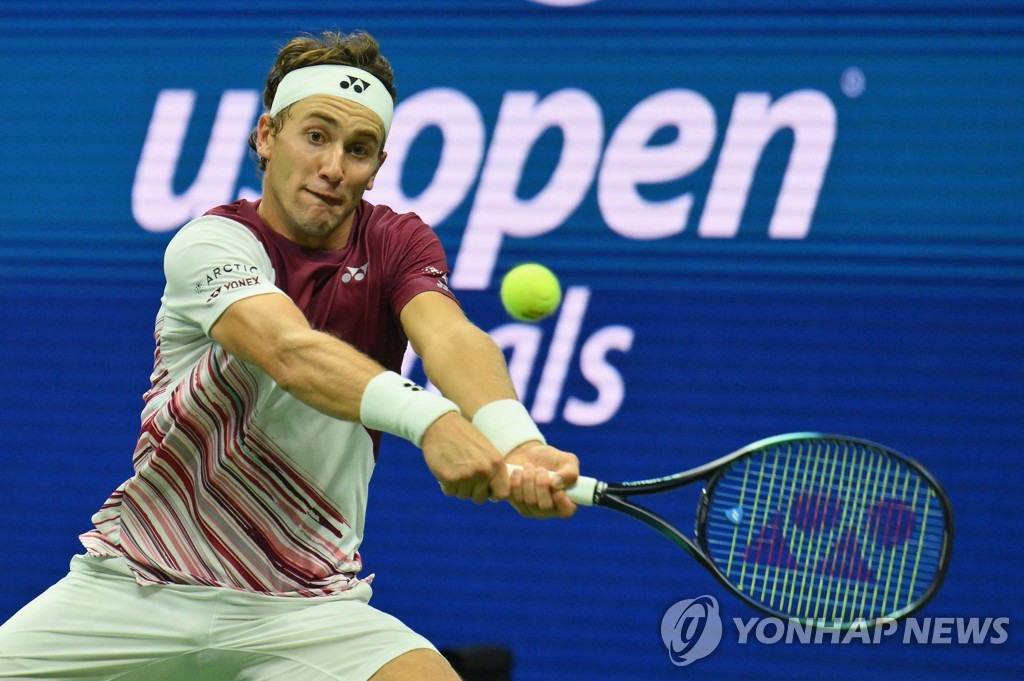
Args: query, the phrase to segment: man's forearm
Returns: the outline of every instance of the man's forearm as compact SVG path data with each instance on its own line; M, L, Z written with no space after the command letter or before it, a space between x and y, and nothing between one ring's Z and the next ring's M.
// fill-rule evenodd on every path
M384 367L348 344L325 333L310 330L283 351L273 377L281 387L309 406L333 417L351 421L359 421L361 398L369 380L384 371Z
M424 370L431 382L440 389L443 394L457 404L467 418L472 419L479 408L491 402L501 399L518 399L509 374L504 356L494 341L487 333L475 326L467 323L453 330L444 343L435 344L422 358Z

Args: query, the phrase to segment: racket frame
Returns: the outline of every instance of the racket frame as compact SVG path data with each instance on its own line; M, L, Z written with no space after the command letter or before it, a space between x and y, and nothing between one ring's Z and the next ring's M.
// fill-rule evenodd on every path
M889 448L861 438L814 432L794 432L770 437L752 443L734 452L692 469L664 477L624 482L595 482L591 504L618 511L636 519L654 529L686 551L725 587L749 605L769 615L827 629L844 629L870 627L882 622L902 618L918 610L934 597L941 585L949 566L954 536L954 523L952 506L944 490L936 478L918 462ZM763 449L798 440L815 440L851 443L882 452L909 467L929 484L939 501L942 511L945 531L936 573L928 589L912 602L894 612L873 620L853 620L836 624L824 623L820 620L791 617L773 610L746 594L731 582L711 557L705 529L715 485L732 464ZM698 481L705 481L698 504L693 537L687 535L659 514L632 501L629 497L655 494L685 486Z

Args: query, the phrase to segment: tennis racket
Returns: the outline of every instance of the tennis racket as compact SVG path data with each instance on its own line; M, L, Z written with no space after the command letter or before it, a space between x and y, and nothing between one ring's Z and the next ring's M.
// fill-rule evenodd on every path
M696 468L665 477L612 484L583 476L567 493L579 505L608 507L645 523L687 551L731 592L764 613L818 627L846 629L904 617L922 607L937 592L947 569L953 543L953 516L950 502L936 479L917 462L878 444L855 438L815 433L791 433L764 439ZM696 481L707 481L696 510L695 537L689 537L667 520L630 499L680 488Z

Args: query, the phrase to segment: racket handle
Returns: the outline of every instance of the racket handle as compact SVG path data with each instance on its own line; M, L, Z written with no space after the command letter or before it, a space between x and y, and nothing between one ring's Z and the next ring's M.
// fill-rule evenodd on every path
M593 506L595 502L595 497L598 480L595 478L580 475L575 484L565 490L566 493L571 500L578 505L583 506ZM515 464L506 464L510 475L514 470L521 469L523 467Z

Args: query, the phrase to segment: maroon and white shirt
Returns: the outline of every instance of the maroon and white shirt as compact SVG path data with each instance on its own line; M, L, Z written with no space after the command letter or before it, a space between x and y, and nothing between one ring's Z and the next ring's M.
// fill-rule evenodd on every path
M248 296L277 292L289 296L315 328L335 334L393 371L399 371L408 342L398 319L403 306L422 291L437 291L454 299L446 283L447 262L437 235L416 216L363 202L357 209L349 243L338 252L305 249L268 228L256 213L257 203L242 201L215 209L184 226L168 244L164 261L166 285L155 327L156 351L150 390L146 393L140 435L134 455L134 475L121 485L92 518L94 528L80 537L90 555L123 555L141 585L170 583L219 586L278 595L313 596L336 594L357 585L368 487L381 435L358 424L331 418L293 398L260 369L229 354L208 336L210 328L229 305Z

